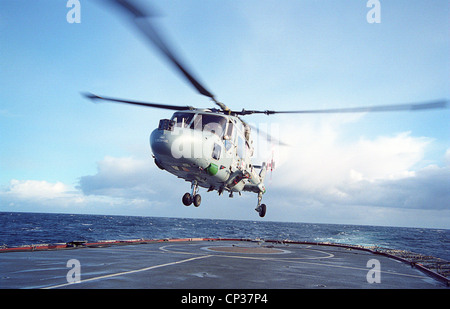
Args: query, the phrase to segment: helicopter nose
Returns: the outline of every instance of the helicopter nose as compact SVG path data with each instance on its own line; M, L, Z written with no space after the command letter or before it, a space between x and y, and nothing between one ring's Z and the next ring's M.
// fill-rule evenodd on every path
M187 161L184 163L193 163L190 161L195 161L196 165L202 163L204 158L204 148L210 147L209 142L204 140L201 132L188 129L182 129L176 132L158 129L155 129L150 136L150 145L155 156L170 162L176 162Z
M155 129L152 133L150 137L150 144L152 151L155 156L163 156L172 157L171 148L172 143L169 139L169 134L166 134L164 130Z

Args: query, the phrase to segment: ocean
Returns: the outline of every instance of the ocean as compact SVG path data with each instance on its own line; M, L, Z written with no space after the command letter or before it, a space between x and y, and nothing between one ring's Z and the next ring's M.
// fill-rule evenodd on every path
M330 224L300 223L259 221L177 218L99 215L3 212L2 212L0 212L0 245L6 245L10 247L35 244L63 243L76 240L86 240L90 242L105 240L184 238L204 237L219 238L239 238L325 242L366 246L376 246L392 249L405 250L425 255L429 255L450 261L450 230L440 229L370 226Z

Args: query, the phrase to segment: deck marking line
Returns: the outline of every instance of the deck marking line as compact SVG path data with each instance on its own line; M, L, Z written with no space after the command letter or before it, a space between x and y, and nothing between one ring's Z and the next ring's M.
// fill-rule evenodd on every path
M179 261L172 262L148 267L140 269L128 271L112 274L95 277L82 280L78 283L83 283L96 280L114 277L129 274L145 271L158 268L174 265L183 263L199 259L207 258L211 256L212 255L205 255L203 256L195 257ZM44 289L50 289L62 287L74 284L78 284L76 283L67 283L58 285L46 287L42 288Z

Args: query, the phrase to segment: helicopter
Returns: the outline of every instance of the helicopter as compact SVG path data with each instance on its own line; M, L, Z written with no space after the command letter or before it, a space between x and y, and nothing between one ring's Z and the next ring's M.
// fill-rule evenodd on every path
M266 214L267 206L261 201L266 189L264 182L267 170L274 170L274 159L260 164L252 164L254 149L252 135L252 127L241 117L256 114L274 115L279 114L361 113L367 112L414 111L447 107L447 100L441 100L409 104L402 104L362 107L313 110L278 111L272 110L233 110L216 98L193 74L168 45L152 20L153 12L145 10L129 0L107 0L112 4L128 14L132 23L145 37L199 94L208 97L216 107L204 109L188 106L173 105L136 101L96 95L91 93L82 93L87 98L94 101L107 101L175 111L170 119L160 119L158 127L150 134L150 145L155 163L157 167L191 183L191 190L182 196L182 203L186 206L200 206L201 202L200 187L206 188L208 192L215 191L221 196L226 190L232 198L234 193L240 194L244 191L257 193L256 212L263 218ZM264 136L269 141L277 141L279 145L286 145L268 134L256 129L257 133Z

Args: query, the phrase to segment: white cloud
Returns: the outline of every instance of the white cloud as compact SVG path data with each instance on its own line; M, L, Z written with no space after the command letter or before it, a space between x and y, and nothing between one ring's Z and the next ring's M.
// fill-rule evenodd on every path
M354 183L342 188L347 194L347 198L337 202L357 205L380 206L388 207L418 209L450 209L450 168L434 166L429 166L415 171L414 176L397 179L389 179L379 180L372 182L363 181Z
M262 199L268 206L268 220L391 225L422 225L414 215L420 213L429 226L447 226L445 218L450 210L450 166L442 167L431 165L424 168L413 168L421 160L424 151L430 140L404 133L370 139L362 138L341 144L340 126L305 123L298 126L292 140L296 146L280 151L279 157L284 159L272 175L267 178L268 193ZM258 216L253 210L256 204L256 195L247 193L233 199L213 193L200 192L204 201L199 208L181 206L181 195L189 189L189 184L164 171L160 171L150 159L106 157L97 163L97 172L93 175L80 177L78 186L74 187L63 183L34 180L11 180L8 186L0 191L1 209L15 211L89 213L123 214L240 219L254 219Z
M344 139L343 133L345 124L350 122L344 117L340 122L339 117L330 118L324 117L320 120L287 126L284 130L283 139L289 140L293 147L280 147L279 152L278 168L273 175L272 187L274 192L282 192L302 203L326 205L352 205L420 209L449 209L450 203L446 202L450 199L450 168L431 166L419 168L427 148L433 141L429 138L412 136L411 132L403 132L387 136L380 136L373 138L362 137L352 140ZM449 158L448 150L445 158Z
M164 196L164 192L172 192L174 183L173 178L167 179L167 173L159 170L153 163L152 159L136 159L131 157L119 158L107 156L102 160L97 163L97 173L93 175L84 176L80 178L78 188L86 195L93 195L115 197L123 198L132 201L148 201L163 200Z
M362 137L353 141L344 141L341 131L343 123L328 123L325 118L324 122L306 123L290 127L282 130L288 134L283 135L283 139L289 140L292 147L280 147L279 154L278 171L289 183L288 185L298 188L308 189L313 191L330 188L347 183L364 180L371 181L386 179L397 179L414 176L413 167L423 159L425 148L433 140L423 137L413 137L410 132L404 132L388 136L382 136L372 139Z
M450 166L450 148L448 149L447 150L445 154L445 159L447 166Z
M10 181L9 187L7 191L3 193L4 196L8 196L13 197L20 199L26 199L31 200L35 199L44 200L64 197L70 191L69 187L61 182L51 183L46 181L30 180L18 180L14 179Z
M110 214L119 214L136 213L133 211L149 205L148 201L140 198L127 198L111 195L87 195L79 190L61 182L57 182L53 183L39 180L11 180L8 186L0 191L0 211L16 211L39 212L51 212L86 213L99 214L103 213Z
M6 210L7 205L12 210L18 209L19 210L38 211L53 210L63 210L72 207L79 207L86 204L86 197L72 187L61 182L52 183L44 180L19 180L13 179L6 188L0 191L1 205L3 210Z
M16 211L88 213L129 214L140 214L147 213L153 215L164 215L164 210L172 204L181 204L181 196L190 186L183 181L178 181L171 175L159 170L153 163L151 159L119 158L108 156L97 163L97 173L93 175L83 176L79 179L79 184L75 187L59 182L50 182L43 180L11 180L9 184L0 189L0 211ZM171 193L179 190L179 195Z
M148 184L149 176L151 173L151 160L139 160L131 158L116 158L108 156L101 161L97 163L97 174L81 177L80 179L78 188L81 189L84 194L89 195L123 196L128 194L131 190L135 190L139 188L146 191L146 189L151 190Z

